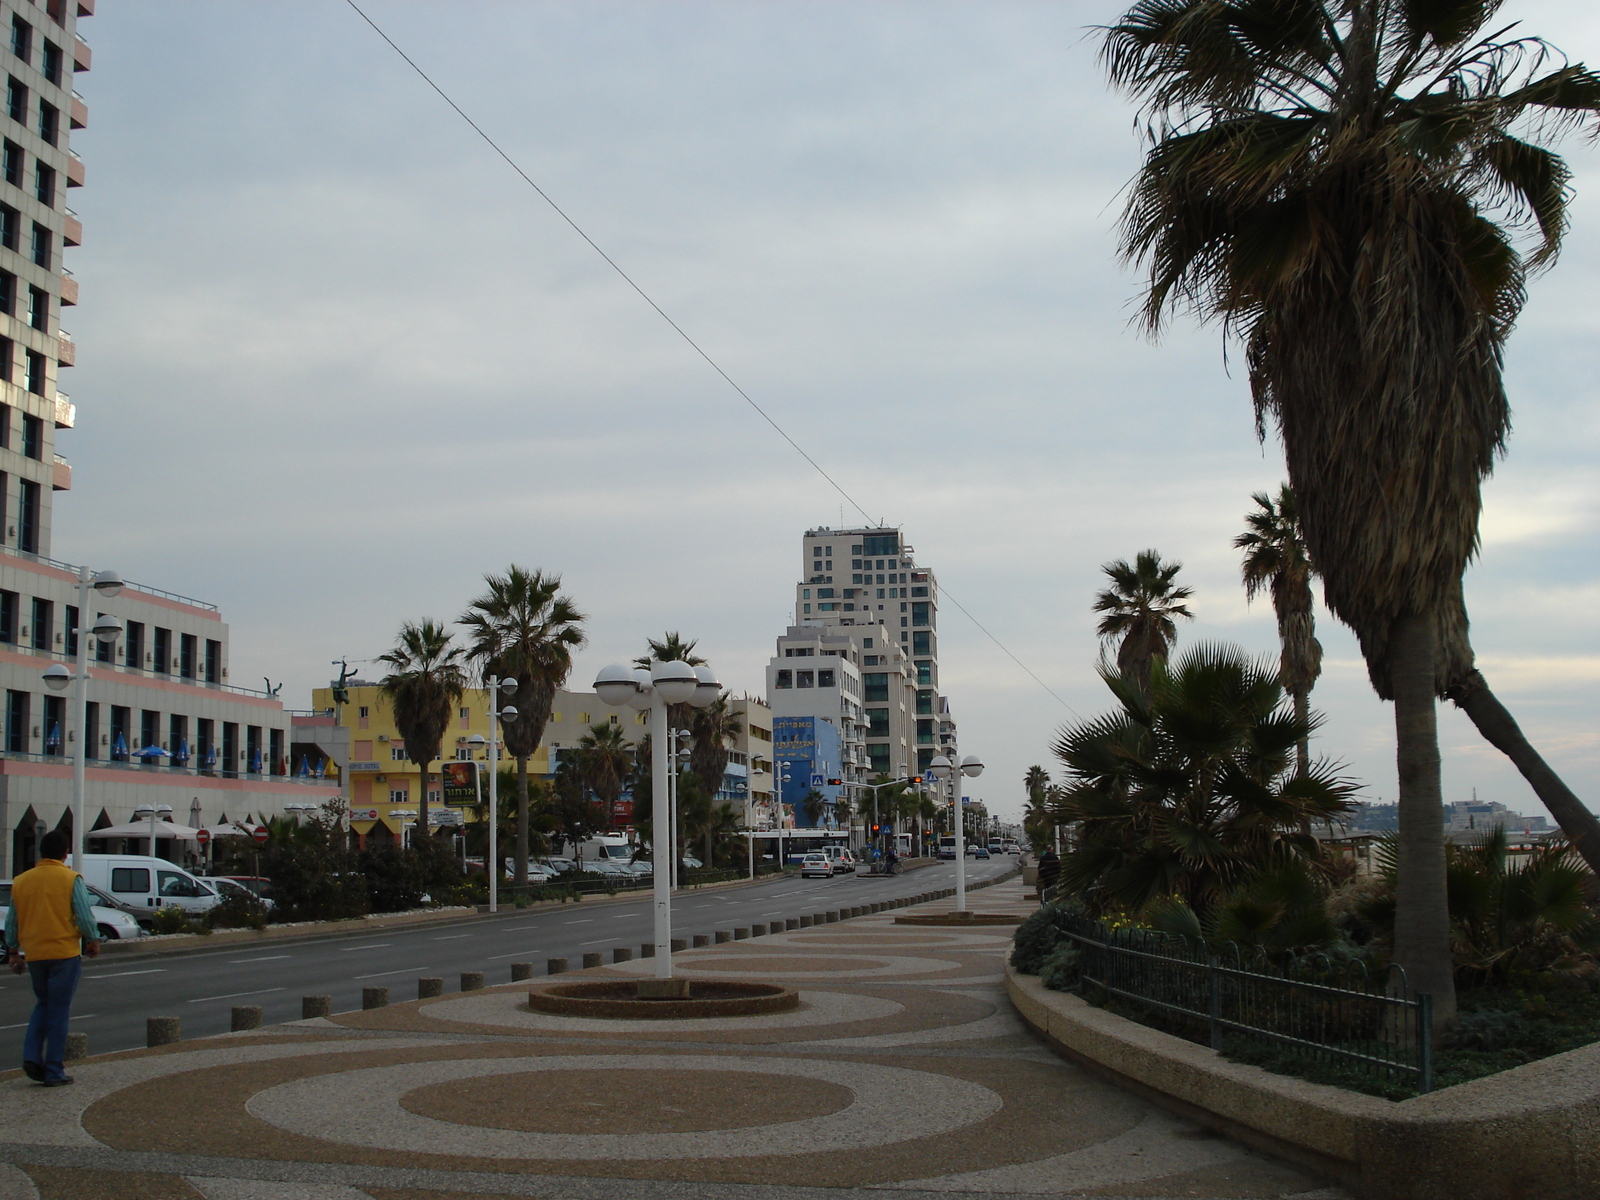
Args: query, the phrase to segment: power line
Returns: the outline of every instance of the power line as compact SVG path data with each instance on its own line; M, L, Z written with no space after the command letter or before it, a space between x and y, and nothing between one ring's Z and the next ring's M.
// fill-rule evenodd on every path
M352 0L345 1L390 48L580 237L798 454L853 508L860 513L869 526L876 524L868 512L792 437L608 254L523 169L484 129L480 126L374 21ZM968 611L951 593L947 587L942 587L943 594L1009 658L1074 716L1079 715Z

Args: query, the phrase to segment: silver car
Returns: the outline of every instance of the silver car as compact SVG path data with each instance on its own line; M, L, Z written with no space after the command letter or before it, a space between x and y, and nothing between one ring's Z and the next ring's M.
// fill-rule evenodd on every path
M129 940L144 936L144 932L136 920L93 887L89 887L91 910L102 940ZM9 914L12 880L0 880L0 929Z

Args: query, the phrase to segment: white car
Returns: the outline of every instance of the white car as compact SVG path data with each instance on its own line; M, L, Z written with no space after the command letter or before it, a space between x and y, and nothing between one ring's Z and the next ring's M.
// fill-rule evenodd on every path
M90 886L91 912L96 922L102 940L121 940L134 939L144 936L144 931L132 916L119 908L95 902L107 899ZM8 918L12 884L11 880L0 880L0 929Z
M802 878L820 877L825 878L832 878L835 874L833 864L827 856L821 852L809 853L802 859L800 873Z
M833 867L835 873L854 873L857 868L857 861L850 850L840 847L828 847L821 852L826 855Z

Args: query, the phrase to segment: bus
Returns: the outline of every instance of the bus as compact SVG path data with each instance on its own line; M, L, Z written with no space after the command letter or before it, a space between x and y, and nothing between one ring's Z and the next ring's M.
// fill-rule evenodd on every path
M953 859L957 858L956 843L956 835L952 833L940 834L937 857L941 859Z

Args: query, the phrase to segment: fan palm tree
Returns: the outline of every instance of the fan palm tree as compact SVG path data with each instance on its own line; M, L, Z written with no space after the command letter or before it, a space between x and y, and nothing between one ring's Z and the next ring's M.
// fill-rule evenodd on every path
M504 575L485 575L486 592L473 600L459 620L471 639L467 654L481 680L493 675L519 681L514 703L519 715L501 730L507 751L517 762L517 815L514 859L516 884L528 883L529 829L529 791L527 763L541 743L557 693L571 672L573 652L586 643L582 628L585 617L567 596L560 595L561 577L512 564Z
M1313 569L1305 551L1292 489L1285 482L1276 499L1265 493L1253 493L1256 510L1245 515L1246 531L1234 538L1234 547L1243 550L1242 575L1248 601L1264 590L1269 592L1277 620L1280 645L1279 679L1294 701L1297 718L1308 725L1309 695L1321 671L1322 647L1316 637L1311 580ZM1297 748L1297 766L1304 771L1309 763L1308 741L1302 739Z
M721 789L730 754L729 742L737 737L744 726L729 702L731 694L725 691L707 707L691 709L689 725L691 736L689 767L710 796Z
M1481 486L1510 429L1501 371L1503 345L1524 298L1527 273L1553 261L1565 227L1570 171L1541 141L1600 115L1600 78L1536 40L1483 32L1500 7L1498 0L1140 0L1107 32L1102 53L1113 82L1140 100L1151 144L1123 215L1123 253L1149 268L1143 316L1153 331L1174 308L1219 320L1244 343L1260 432L1270 420L1280 433L1306 545L1331 611L1357 633L1375 691L1394 702L1401 817L1395 956L1419 991L1432 993L1438 1024L1455 1017L1435 700L1438 685L1462 674L1465 644L1460 578L1477 545Z
M431 831L428 821L428 766L440 757L443 737L467 682L460 661L462 652L443 625L426 618L421 624L404 623L394 648L377 659L391 669L383 681L383 689L391 704L396 727L404 741L406 756L420 768L418 829L424 837Z
M1175 618L1192 619L1192 614L1183 602L1192 595L1192 589L1173 583L1182 564L1177 562L1164 563L1155 549L1140 552L1132 565L1121 559L1102 565L1112 584L1097 595L1092 611L1104 613L1096 631L1103 640L1117 640L1116 661L1119 670L1134 679L1142 691L1147 691L1153 661L1166 658L1177 638Z
M1050 782L1049 773L1040 764L1029 767L1025 775L1024 782L1029 802L1036 805L1042 803Z
M581 772L589 786L602 802L606 819L609 824L633 762L634 751L625 738L620 726L605 723L593 725L579 740L577 751Z

